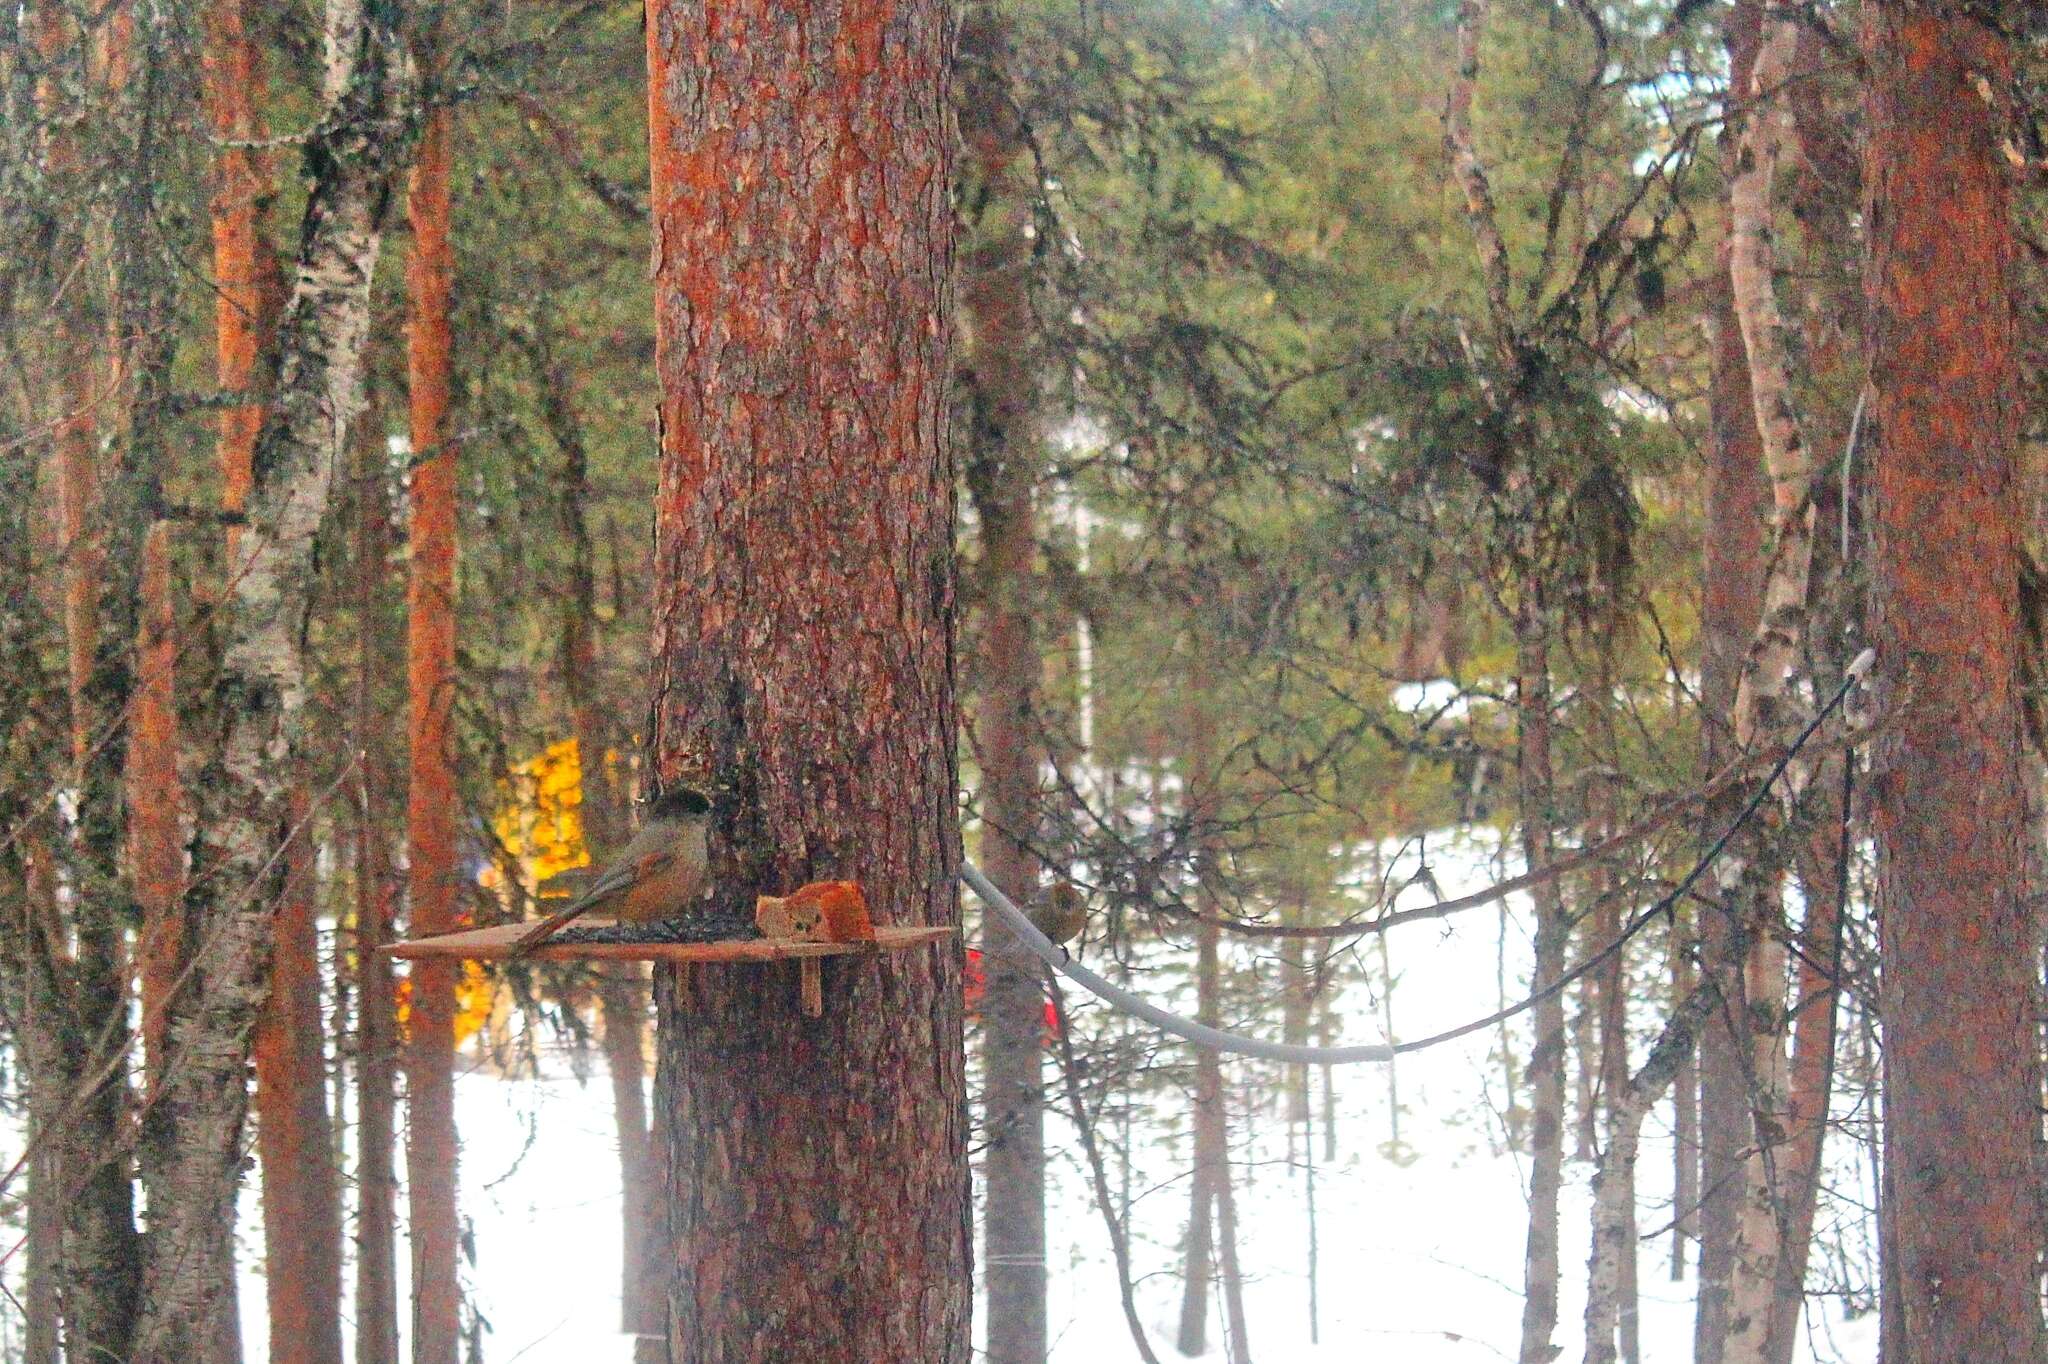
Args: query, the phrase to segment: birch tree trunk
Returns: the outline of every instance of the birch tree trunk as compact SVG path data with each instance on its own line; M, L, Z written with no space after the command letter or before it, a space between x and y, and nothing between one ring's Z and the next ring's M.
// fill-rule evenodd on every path
M1584 1364L1616 1364L1616 1330L1629 1291L1625 1261L1634 1255L1633 1168L1639 1150L1641 1126L1647 1114L1679 1072L1683 1058L1694 1049L1697 1036L1721 1001L1714 983L1724 973L1712 972L1673 1012L1643 1065L1613 1099L1606 1121L1606 1140L1593 1177L1592 1252L1589 1260Z
M1733 308L1732 285L1716 291L1707 326L1712 349L1709 398L1710 421L1702 578L1701 692L1704 771L1719 772L1737 756L1733 711L1744 660L1762 615L1763 540L1770 504L1745 342ZM1702 1029L1698 1049L1698 1164L1695 1174L1696 1208L1681 1197L1681 1219L1689 1213L1700 1245L1694 1345L1694 1364L1720 1364L1725 1344L1741 1158L1749 1139L1748 1091L1740 1048L1748 1038L1740 1026L1742 992L1739 977L1712 982L1725 1005ZM1760 5L1742 0L1728 14L1728 43L1732 90L1749 89L1759 31ZM1725 962L1729 922L1716 911L1694 908L1703 962ZM1726 829L1740 808L1743 794L1732 787L1705 809L1707 829ZM1741 123L1736 120L1722 138L1731 159Z
M1879 1L1864 7L1867 266L1875 540L1874 619L1880 701L1891 722L1872 752L1886 1075L1885 1134L1890 1180L1886 1233L1898 1329L1887 1364L2039 1361L2044 1345L2036 1266L2042 1243L2038 1199L2039 1076L2032 1008L2036 954L2025 856L2030 836L2022 777L2018 676L2018 525L2015 467L2022 418L2010 194L2003 162L2014 57L2007 37L1971 7Z
M951 225L947 71L952 28L942 0L869 0L848 4L658 0L647 7L661 475L657 504L653 762L661 782L695 782L714 797L711 912L750 919L755 895L829 877L859 880L880 923L959 924L952 467L945 437ZM959 945L827 962L822 1019L800 1015L793 972L775 968L660 969L658 1095L669 1138L669 1348L672 1361L966 1364L971 1286Z
M1772 544L1759 625L1736 690L1734 736L1741 750L1788 735L1798 719L1792 685L1801 669L1813 551L1812 463L1794 412L1786 323L1776 297L1775 171L1792 137L1792 112L1783 87L1792 72L1798 29L1789 19L1769 19L1764 22L1750 84L1751 105L1737 144L1735 176L1730 185L1730 275L1736 317L1742 328L1757 424L1772 492ZM1742 1362L1766 1358L1783 1250L1778 1169L1786 1128L1788 985L1778 889L1781 861L1771 845L1769 826L1753 822L1738 834L1715 867L1716 884L1732 914L1748 917L1751 944L1743 972L1742 1015L1750 1032L1748 1066L1752 1138L1744 1160L1729 1287L1728 1357ZM1790 772L1781 803L1790 810L1802 791L1811 767L1800 763Z
M328 113L313 138L319 174L310 189L292 294L281 326L279 379L256 446L254 479L219 681L227 733L199 791L198 862L213 871L187 889L188 920L197 926L189 985L172 1003L167 1074L145 1124L143 1176L153 1212L134 1360L154 1364L191 1359L221 1274L219 1230L233 1224L251 1034L264 1000L280 831L286 827L286 783L298 749L305 685L296 636L309 588L310 553L357 396L379 215L387 190L395 97L391 35L382 13L337 0L329 6Z

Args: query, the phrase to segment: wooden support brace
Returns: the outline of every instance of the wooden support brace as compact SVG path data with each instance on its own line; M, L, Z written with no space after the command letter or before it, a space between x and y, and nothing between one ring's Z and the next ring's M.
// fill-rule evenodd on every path
M806 1018L821 1018L823 1009L822 990L822 961L817 958L802 958L799 963L801 1009Z

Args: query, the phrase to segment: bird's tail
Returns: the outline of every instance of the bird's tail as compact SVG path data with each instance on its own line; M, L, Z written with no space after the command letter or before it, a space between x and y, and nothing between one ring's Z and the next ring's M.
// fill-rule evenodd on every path
M509 954L511 960L521 959L546 942L561 928L593 907L598 901L589 897L579 897L575 902L541 921L523 934L515 941Z

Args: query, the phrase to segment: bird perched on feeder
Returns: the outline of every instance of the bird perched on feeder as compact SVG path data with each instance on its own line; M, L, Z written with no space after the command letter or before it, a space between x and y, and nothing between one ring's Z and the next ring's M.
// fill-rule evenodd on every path
M1045 895L1034 900L1027 916L1033 925L1053 943L1062 946L1062 955L1067 955L1064 944L1081 936L1089 923L1089 907L1083 894L1069 882L1059 881Z
M708 828L712 802L701 792L681 785L663 792L653 800L649 817L618 857L582 895L520 936L511 951L514 958L523 956L553 936L559 929L590 910L602 907L620 922L644 923L670 918L701 896L708 881Z

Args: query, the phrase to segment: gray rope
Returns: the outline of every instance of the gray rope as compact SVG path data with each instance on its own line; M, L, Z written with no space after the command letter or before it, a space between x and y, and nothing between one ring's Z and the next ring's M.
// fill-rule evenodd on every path
M1616 939L1556 981L1513 1005L1439 1034L1402 1043L1328 1047L1285 1044L1216 1029L1164 1009L1069 960L1031 922L1029 918L971 864L962 861L962 879L1000 917L1025 947L1051 967L1101 998L1167 1032L1209 1050L1292 1063L1329 1065L1365 1062L1390 1062L1399 1054L1423 1050L1493 1026L1528 1009L1538 1001L1556 993L1624 949L1627 942L1661 914L1669 912L1713 864L1743 824L1751 818L1798 753L1872 666L1876 650L1865 648L1845 670L1843 682L1798 735L1734 821L1673 891L1633 918Z
M1099 997L1169 1033L1209 1050L1284 1062L1321 1065L1391 1061L1397 1052L1387 1044L1329 1047L1286 1044L1219 1030L1166 1010L1069 960L1030 922L1029 918L975 867L963 862L962 879L998 916L1025 947L1051 967Z

